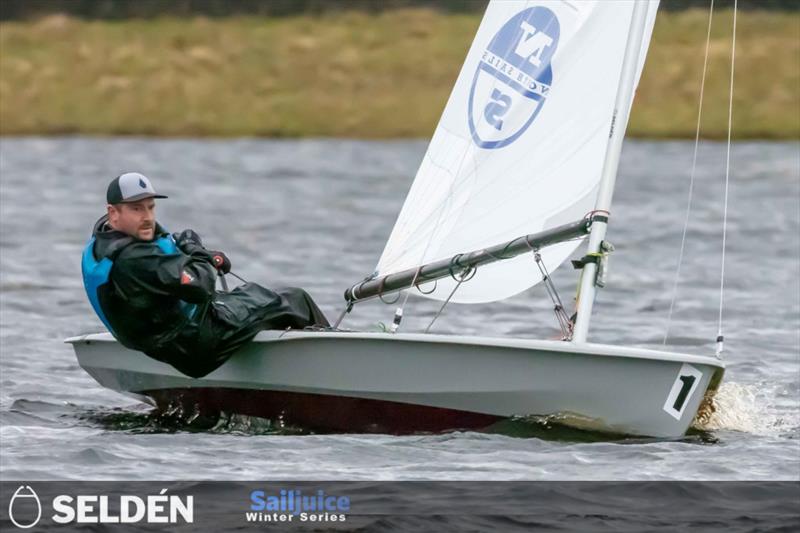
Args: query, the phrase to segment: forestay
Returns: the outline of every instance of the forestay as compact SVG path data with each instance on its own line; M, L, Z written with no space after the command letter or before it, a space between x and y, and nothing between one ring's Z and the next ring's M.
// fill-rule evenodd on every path
M631 0L527 1L492 1L489 5L412 186L376 269L381 276L484 247L577 220L594 208L633 7ZM541 275L531 256L527 254L481 267L476 276L458 289L451 301L466 303L488 302L507 298L541 282ZM542 257L547 269L554 270L580 243L574 240L542 249ZM659 1L648 1L648 21L638 63L638 81L650 39ZM455 281L441 279L429 298L446 299Z

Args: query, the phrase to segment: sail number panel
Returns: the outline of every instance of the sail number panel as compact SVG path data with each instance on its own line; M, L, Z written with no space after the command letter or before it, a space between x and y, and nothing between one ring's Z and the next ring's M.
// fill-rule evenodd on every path
M701 371L689 364L684 363L681 368L671 388L663 407L663 410L676 419L680 420L686 407L700 382L702 375Z

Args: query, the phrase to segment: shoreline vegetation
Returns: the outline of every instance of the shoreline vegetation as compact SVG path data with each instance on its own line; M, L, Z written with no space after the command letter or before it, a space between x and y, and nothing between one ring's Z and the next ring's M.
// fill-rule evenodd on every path
M431 137L479 23L481 13L448 13L425 8L405 8L375 13L351 11L273 18L240 15L221 19L161 17L149 20L89 21L56 14L35 20L0 22L0 135L127 135L177 137L340 137L374 139ZM734 111L734 139L800 139L800 11L741 11L738 16ZM660 11L627 133L639 138L694 138L708 14L706 10ZM719 140L726 137L732 10L714 12L701 136Z

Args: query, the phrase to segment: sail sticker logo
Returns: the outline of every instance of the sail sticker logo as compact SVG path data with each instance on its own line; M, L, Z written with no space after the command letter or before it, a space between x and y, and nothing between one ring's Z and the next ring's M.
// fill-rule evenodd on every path
M28 529L37 525L41 518L42 512L42 507L38 496L34 490L29 486L25 485L21 485L14 493L9 502L8 515L9 519L17 528Z
M468 118L471 135L476 145L486 149L495 149L509 145L522 135L535 119L546 101L553 79L551 60L557 48L560 34L560 26L555 13L546 7L538 6L525 9L506 22L487 46L476 69L469 95Z
M662 409L675 419L680 420L686 408L702 377L702 372L690 364L684 363L681 367L677 376L673 384Z

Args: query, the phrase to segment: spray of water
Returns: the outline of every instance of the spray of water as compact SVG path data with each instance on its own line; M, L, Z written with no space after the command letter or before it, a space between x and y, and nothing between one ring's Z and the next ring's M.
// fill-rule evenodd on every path
M734 382L723 382L713 399L713 408L706 417L698 417L693 424L693 428L704 431L714 431L723 430L738 431L762 435L777 435L800 427L800 415L796 411L788 416L781 416L776 413L776 398L781 392L782 387L774 385L770 386L759 384L742 384Z

